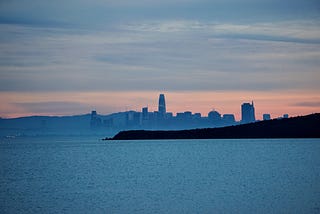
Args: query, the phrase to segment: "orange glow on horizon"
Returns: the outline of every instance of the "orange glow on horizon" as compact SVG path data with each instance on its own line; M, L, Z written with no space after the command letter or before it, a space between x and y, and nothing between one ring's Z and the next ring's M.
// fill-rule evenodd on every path
M214 109L223 114L234 114L237 120L241 120L240 109L241 103L254 101L256 116L257 119L262 119L262 114L269 113L274 118L287 114L294 116L303 115L320 112L320 105L316 105L304 106L299 104L303 103L320 102L320 94L308 91L253 92L245 91L197 91L193 92L187 91L170 92L162 91L121 91L119 92L38 92L34 93L20 92L0 92L0 99L1 103L0 110L0 116L7 118L36 115L48 115L53 116L72 115L89 113L93 109L97 110L99 114L107 114L129 110L141 111L142 107L148 106L150 111L157 111L159 93L164 93L166 99L167 111L175 114L178 112L191 111L194 113L198 112L207 117L208 112ZM28 109L18 104L31 103L44 103L50 105L51 102L65 102L81 106L76 109L56 110L48 108L48 111L41 112L37 112L32 109Z

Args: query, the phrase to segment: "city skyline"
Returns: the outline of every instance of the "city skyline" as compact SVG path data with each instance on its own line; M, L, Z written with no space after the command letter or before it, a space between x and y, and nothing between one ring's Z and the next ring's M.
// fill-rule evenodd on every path
M215 110L210 111L206 116L198 112L193 112L186 110L182 112L177 112L174 116L174 113L167 111L165 94L159 94L158 103L158 111L149 111L148 107L142 107L140 111L133 111L119 112L109 115L99 115L96 110L91 111L90 119L90 126L92 130L103 129L110 130L144 129L148 130L161 129L172 130L183 129L198 128L219 127L235 125L239 123L243 124L248 123L256 122L254 112L254 107L249 105L251 109L248 113L243 111L241 114L241 121L236 121L234 115L235 114L221 114ZM248 116L254 120L245 120ZM246 105L247 103L242 104Z
M170 112L179 112L186 110L205 114L213 109L223 113L232 113L240 120L240 105L244 102L255 101L257 119L262 119L263 113L270 113L273 118L288 114L292 116L305 115L320 111L320 27L320 4L318 0L285 0L281 1L269 0L254 1L250 0L174 0L170 1L140 0L135 1L115 0L71 0L67 2L61 0L53 1L43 0L23 1L13 0L0 2L0 117L7 118L36 115L65 115L82 114L94 109L104 114L132 109L140 111L140 105L148 106L156 112L157 107L152 98L164 92L170 101Z
M281 103L277 102L271 103L273 102L268 103L268 100L264 100L268 95L259 94L257 99L253 99L254 96L244 96L240 93L231 94L225 97L225 93L206 93L201 97L196 92L176 93L172 93L166 92L165 94L169 101L169 106L168 110L174 114L185 111L198 112L206 116L210 111L215 110L223 114L231 113L235 115L236 120L241 121L241 104L253 100L258 107L256 110L256 120L263 120L263 114L270 114L272 118L282 117L285 113L291 116L299 116L319 112L317 106L308 108L307 111L299 111L303 106L299 107L299 103L293 104L290 109L286 106L281 106ZM151 97L141 97L145 94L141 92L132 92L129 94L123 95L118 93L114 94L108 100L118 99L123 100L124 96L131 98L122 103L124 105L116 107L113 111L105 111L105 103L100 100L95 100L91 98L86 94L88 100L93 100L94 101L92 105L81 105L77 108L72 107L73 103L63 102L52 102L44 103L35 108L36 112L28 113L15 114L11 117L1 116L4 118L12 118L28 116L56 116L79 115L87 113L93 109L97 110L101 114L106 115L118 112L132 111L140 111L142 107L148 107L150 111L158 111L159 107L157 101L154 97L160 96L157 92L146 94ZM70 110L65 113L58 113L60 108L65 108ZM92 98L103 96L108 97L107 95L99 94ZM227 103L230 105L222 106L220 103ZM35 107L30 102L30 108ZM48 109L47 105L52 105L52 107ZM288 93L288 99L291 100L290 96ZM279 97L276 101L283 98ZM199 99L194 99L195 96Z
M96 110L92 110L90 117L90 126L91 130L109 130L107 131L123 130L182 130L204 128L220 127L233 126L241 124L255 123L261 121L256 119L254 102L249 103L247 102L241 104L241 119L237 121L233 113L221 113L214 109L204 115L198 112L194 112L186 110L174 113L167 110L165 94L159 94L158 103L158 111L149 111L148 106L141 107L141 111L135 111L131 110L123 112L118 112L108 115L104 115L98 114ZM280 117L272 118L269 113L263 113L263 120L280 119L289 118L289 114L284 114Z

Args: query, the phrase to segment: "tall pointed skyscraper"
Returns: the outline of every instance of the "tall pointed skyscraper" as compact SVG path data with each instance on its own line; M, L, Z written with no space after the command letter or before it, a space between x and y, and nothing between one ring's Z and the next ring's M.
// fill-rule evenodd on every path
M255 122L255 111L253 102L253 100L251 104L249 103L243 103L241 106L241 112L242 118L241 122L244 123L250 123Z
M166 112L166 107L165 98L164 94L160 94L159 99L158 111L160 116L163 117L165 116Z

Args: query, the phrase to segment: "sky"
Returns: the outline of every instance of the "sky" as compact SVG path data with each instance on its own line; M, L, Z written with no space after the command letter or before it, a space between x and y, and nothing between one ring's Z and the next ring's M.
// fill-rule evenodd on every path
M273 118L287 113L291 116L320 112L320 0L177 0L67 0L0 0L0 117L7 118L35 115L71 115L88 113L93 109L102 114L131 110L140 111L142 107L148 106L150 111L156 111L159 93L166 94L167 110L175 113L186 111L199 112L206 116L213 108L223 114L234 113L239 120L241 103L254 101L256 109L256 118L261 119L263 113L270 113Z

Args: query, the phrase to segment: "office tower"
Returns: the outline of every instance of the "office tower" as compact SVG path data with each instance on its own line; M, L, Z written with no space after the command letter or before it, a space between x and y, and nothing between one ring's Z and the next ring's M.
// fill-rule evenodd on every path
M92 111L91 114L91 119L90 124L91 128L97 128L101 126L101 118L99 118L96 111Z
M224 123L231 124L235 123L235 118L233 114L224 114L222 118Z
M165 116L167 120L168 119L172 119L173 117L173 113L171 112L167 112Z
M97 118L97 112L96 111L92 111L91 114L91 119L95 118L96 116Z
M166 112L166 107L165 98L164 94L160 94L159 99L158 112L159 116L163 118L165 116Z
M219 122L221 119L221 114L219 112L215 111L210 111L208 114L208 116L209 120L215 122Z
M194 114L193 115L193 119L201 119L201 113L196 113Z
M242 117L241 122L244 123L250 123L255 122L255 113L253 101L252 100L252 104L248 103L243 103L241 106L241 115Z
M263 120L270 120L271 118L270 114L263 114Z
M188 111L185 111L184 114L185 119L192 119L192 112Z
M144 107L143 109L142 107L142 119L144 120L148 120L149 118L149 116L148 107Z

